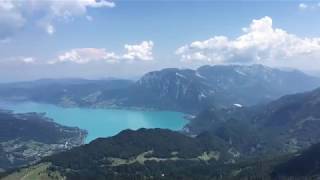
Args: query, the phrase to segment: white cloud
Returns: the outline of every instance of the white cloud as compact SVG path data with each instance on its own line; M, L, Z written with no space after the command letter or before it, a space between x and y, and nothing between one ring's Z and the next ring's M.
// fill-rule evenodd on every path
M34 63L37 61L32 57L23 57L22 56L21 61L27 64Z
M54 33L56 28L54 26L55 21L59 20L60 21L70 22L75 18L79 16L88 16L87 12L89 8L111 8L115 7L115 3L107 0L42 0L0 0L0 39L4 39L10 36L24 27L28 23L36 23L41 27L49 34Z
M152 50L153 48L154 43L151 41L144 41L140 44L136 45L130 45L126 44L124 47L127 51L127 53L123 55L123 58L126 59L131 60L135 60L135 59L148 61L149 60L153 60Z
M48 24L46 28L47 33L50 35L51 35L55 32L55 28L52 26L54 25Z
M304 3L300 3L299 6L299 8L303 10L308 8L308 5Z
M112 63L117 61L116 60L120 57L118 57L112 52L107 52L106 49L102 48L81 48L77 49L73 49L62 54L58 56L57 60L51 61L48 63L53 64L61 62L71 62L79 64L85 64L94 61L103 61Z
M180 56L182 61L202 61L214 64L231 63L258 63L276 66L287 66L298 67L305 66L311 67L309 62L316 63L320 66L320 38L303 38L293 34L291 34L282 29L276 28L273 27L271 18L266 16L260 19L252 21L249 27L243 29L243 34L235 39L230 39L225 36L216 36L204 41L196 41L181 47L176 50L176 54Z
M298 5L299 9L304 11L305 10L319 10L320 8L320 3L309 1L311 2L305 3L301 3Z
M33 64L37 63L36 59L34 57L26 56L14 56L12 57L2 58L0 62L2 64Z
M80 64L85 64L96 61L101 61L109 63L114 63L118 62L122 60L127 60L134 61L132 60L140 61L144 61L153 60L152 51L153 46L153 42L151 41L144 41L140 44L136 45L127 45L127 44L123 47L125 48L127 52L126 53L122 55L118 55L114 52L110 52L103 48L84 48L72 49L59 55L58 56L55 60L51 61L49 61L49 64L54 64L64 62L70 62Z

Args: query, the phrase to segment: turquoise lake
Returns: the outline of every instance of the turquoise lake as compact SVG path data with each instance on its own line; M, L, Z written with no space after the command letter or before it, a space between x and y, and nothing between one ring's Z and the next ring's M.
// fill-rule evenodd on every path
M188 122L183 118L184 114L183 113L167 111L144 111L116 109L101 109L79 108L66 108L53 105L30 102L25 102L21 103L0 103L0 108L12 110L17 113L32 112L45 112L47 117L52 118L56 122L63 125L82 128L88 131L88 135L85 142L87 143L99 137L106 137L114 135L125 129L153 128L164 128L174 130L180 130Z

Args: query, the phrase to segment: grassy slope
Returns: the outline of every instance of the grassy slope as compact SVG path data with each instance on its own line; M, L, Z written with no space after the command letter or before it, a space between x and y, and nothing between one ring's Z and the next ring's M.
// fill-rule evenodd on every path
M22 169L11 174L1 179L4 180L46 180L64 180L65 178L61 176L58 172L53 172L48 170L48 167L51 165L48 163L42 163L37 165Z

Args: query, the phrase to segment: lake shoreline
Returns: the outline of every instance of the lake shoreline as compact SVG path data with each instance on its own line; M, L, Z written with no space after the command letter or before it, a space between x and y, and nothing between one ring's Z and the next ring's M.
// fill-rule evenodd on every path
M33 112L40 113L44 112L46 117L54 120L54 122L67 126L80 128L88 131L88 136L86 137L85 144L86 144L99 137L109 137L117 134L123 130L128 129L136 130L142 128L162 128L182 132L188 123L187 115L184 113L173 111L152 109L148 108L136 108L112 107L108 108L94 107L82 107L76 106L70 107L45 103L41 103L26 101L1 101L0 106L18 113Z
M124 110L142 111L151 112L156 112L154 111L161 112L178 112L184 114L186 117L194 116L194 114L192 114L185 112L177 110L173 110L160 108L153 108L134 106L127 106L109 105L88 105L90 106L82 105L72 105L68 104L58 103L57 104L39 101L25 100L1 100L0 98L0 102L2 101L5 103L23 103L32 102L41 104L45 104L57 106L64 108L80 108L99 109L105 109ZM186 118L186 120L190 120L187 118Z

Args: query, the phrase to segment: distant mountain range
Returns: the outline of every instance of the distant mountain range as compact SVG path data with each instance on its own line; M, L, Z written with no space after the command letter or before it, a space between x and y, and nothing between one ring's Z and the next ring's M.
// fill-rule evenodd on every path
M125 88L134 82L127 80L96 80L74 79L43 79L35 81L27 82L21 82L0 84L0 97L2 100L17 101L32 101L48 103L65 106L81 106L91 104L96 102L96 98L104 91L112 89L118 89Z
M73 147L83 144L86 135L86 131L75 128L68 127L60 125L45 117L43 114L31 113L16 114L5 110L0 110L0 171L27 165L38 161L43 157L59 152L70 149Z
M196 70L184 69L164 69L160 71L149 72L135 82L124 80L46 80L31 82L2 84L0 87L0 98L4 99L27 100L50 103L67 106L107 107L161 109L195 113L212 106L221 107L227 107L235 104L247 106L271 101L285 95L314 89L320 86L320 78L312 77L296 70L286 71L275 69L260 65L243 66L237 65L219 65L215 66L202 66Z

